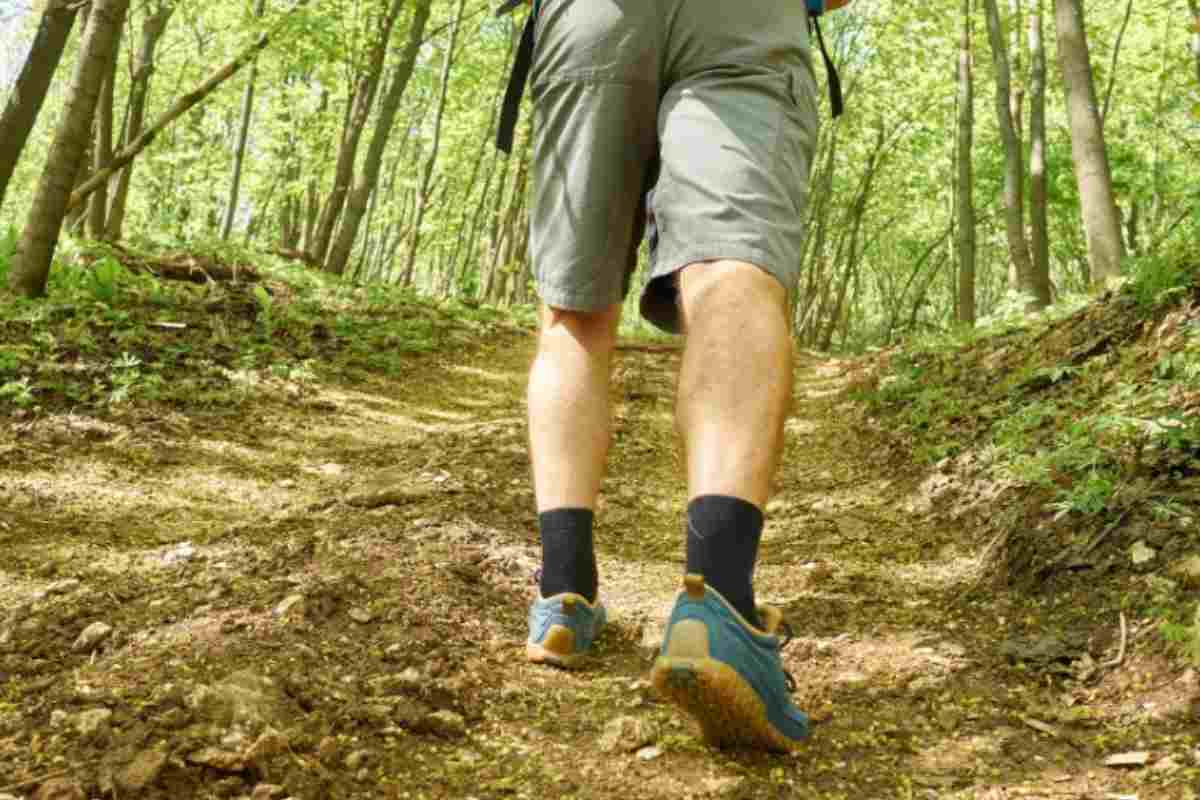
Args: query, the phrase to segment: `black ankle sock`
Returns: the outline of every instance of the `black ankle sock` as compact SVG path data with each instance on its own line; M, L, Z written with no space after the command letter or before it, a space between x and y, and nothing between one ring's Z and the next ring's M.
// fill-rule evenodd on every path
M691 500L687 510L687 572L704 575L707 584L715 589L752 625L762 627L755 606L752 578L764 521L762 512L753 504L738 498L719 495L704 495Z
M598 574L593 545L593 510L579 508L562 508L539 513L539 528L542 547L542 566L540 589L543 598L566 592L582 595L590 602L595 602L598 588Z

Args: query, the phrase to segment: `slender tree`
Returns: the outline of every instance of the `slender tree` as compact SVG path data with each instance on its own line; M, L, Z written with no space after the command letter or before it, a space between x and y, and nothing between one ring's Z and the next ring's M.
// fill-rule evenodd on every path
M76 67L64 109L47 157L46 164L10 268L9 285L13 292L29 297L43 296L75 176L88 145L94 115L109 59L130 0L94 0L80 58Z
M1034 297L1032 261L1024 232L1023 155L1010 105L1010 75L1006 44L1002 31L996 0L983 0L985 8L996 82L996 110L1005 156L1005 177L1004 186L1005 224L1011 259L1015 269L1017 291Z
M972 0L962 0L960 42L958 57L958 81L959 85L957 131L957 176L956 207L958 268L958 321L972 327L976 321L975 287L976 256L973 166L974 98L971 39L972 27Z
M1080 0L1055 0L1055 14L1059 59L1067 94L1067 110L1069 119L1074 166L1077 179L1092 283L1101 284L1118 275L1124 252L1101 119L1094 86Z
M143 22L140 46L135 60L128 104L127 119L121 145L122 150L139 136L143 128L151 78L155 68L154 55L157 47L175 10L174 3L160 0ZM129 163L119 174L112 202L107 216L105 238L110 241L118 241L122 238L129 190L132 178L133 164Z
M418 186L416 214L412 232L412 243L409 249L403 280L405 285L413 285L415 262L421 238L421 231L430 193L430 183L439 153L443 118L457 38L465 8L465 0L459 0L454 20L451 26L443 62L433 128L433 137L429 154L422 170Z
M376 187L385 149L392 130L400 103L413 72L430 12L431 0L417 0L405 50L394 70L391 83L382 103L375 129L362 169L348 198L346 208L337 240L331 248L325 266L326 270L339 275L343 274L370 197Z
M390 7L385 8L366 68L358 80L349 106L336 166L333 186L321 213L310 255L323 264L332 239L334 228L342 212L353 178L359 143L373 105L393 27L406 0L391 0Z
M1047 198L1045 102L1046 71L1044 46L1042 33L1044 0L1033 0L1034 6L1029 16L1028 25L1030 60L1030 235L1032 266L1032 287L1036 307L1043 308L1051 303L1050 289Z
M121 48L125 14L122 14L118 24L117 38L112 47L105 69L104 81L94 118L95 136L96 140L93 151L93 168L96 173L104 170L113 157L113 129L115 84L117 75L118 57ZM105 225L108 207L108 181L98 186L90 201L88 212L88 228L91 238L103 239L105 234Z
M225 241L229 238L238 205L245 152L253 112L257 75L257 58L250 63L246 86L243 95L237 139L235 147L234 161L228 198L220 235ZM260 19L265 11L266 0L256 0L253 12L255 18Z
M1195 60L1195 71L1198 87L1200 87L1200 0L1188 0L1189 9L1192 17L1192 34L1190 42L1190 46Z
M36 121L73 26L78 7L74 0L51 0L44 10L31 48L3 111L0 115L0 208L3 204L7 187L23 149Z

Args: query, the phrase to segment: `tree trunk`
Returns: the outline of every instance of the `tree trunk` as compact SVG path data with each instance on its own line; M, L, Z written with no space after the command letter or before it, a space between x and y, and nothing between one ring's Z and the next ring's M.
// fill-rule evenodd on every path
M440 85L435 114L433 136L430 152L422 173L418 188L416 213L413 229L412 243L408 254L403 281L405 286L412 285L415 262L421 238L421 227L427 206L427 196L431 179L439 152L442 122L448 90L448 86L457 38L465 7L465 0L459 0L458 6L445 51L440 80Z
M1073 160L1077 179L1092 282L1099 285L1119 275L1123 249L1109 165L1093 80L1080 0L1055 0L1056 23L1059 58L1067 93L1067 108L1070 125Z
M431 0L417 0L406 46L400 60L395 69L391 84L384 98L362 170L347 201L343 221L336 241L330 250L325 266L326 270L338 275L343 274L371 194L376 187L384 153L400 103L413 72L430 12Z
M1200 2L1197 0L1188 0L1189 7L1192 17L1193 33L1190 44L1195 61L1195 70L1198 87L1200 87Z
M1118 60L1123 40L1132 14L1133 0L1128 0L1125 12L1112 53L1109 69L1108 85L1105 91L1103 106L1100 113L1102 125L1107 119L1113 90L1117 75Z
M220 234L221 240L228 240L231 232L239 201L240 188L247 140L253 111L257 74L257 59L251 62L243 97L237 139L235 147L234 162L227 205ZM256 0L253 12L256 19L261 18L265 11L265 0Z
M976 321L975 292L976 267L975 214L973 199L973 130L974 124L972 63L971 58L971 24L972 0L962 0L961 6L962 18L958 67L959 79L959 95L957 152L958 182L956 198L957 246L959 265L958 294L958 321L973 327Z
M1051 303L1049 269L1046 160L1045 155L1046 134L1045 125L1045 53L1042 33L1044 0L1034 0L1035 6L1029 17L1029 40L1031 75L1030 88L1030 204L1032 275L1032 287L1037 308L1044 308Z
M332 238L334 228L342 212L353 178L358 146L373 104L377 88L382 74L384 61L394 24L402 9L405 0L392 0L391 5L380 22L380 31L372 49L367 68L359 80L351 103L352 111L346 123L335 169L334 184L321 214L310 254L319 262L324 263Z
M51 264L72 188L72 183L88 145L94 115L109 58L116 42L121 22L128 8L129 0L94 0L89 24L67 98L26 223L10 267L9 286L13 292L30 298L43 296Z
M115 84L119 53L121 47L125 13L118 20L117 38L113 44L105 72L104 82L94 119L96 142L93 154L93 170L99 172L106 168L113 156L113 127ZM108 181L98 186L90 201L88 213L88 228L91 239L104 239L108 204Z
M7 187L28 137L34 126L74 23L78 7L73 0L51 0L43 13L32 46L0 118L0 208L2 208Z
M122 149L139 136L143 127L150 80L154 70L154 54L157 46L175 9L172 3L162 1L143 23L141 44L134 67L134 73L130 89L128 120L122 142ZM122 237L128 194L131 182L133 167L132 163L120 172L106 223L106 240L119 241Z
M1009 46L1008 53L1010 57L1010 111L1017 141L1024 148L1023 110L1025 89L1022 77L1022 64L1021 60L1022 46L1022 0L1009 0L1010 17L1009 22Z
M1004 202L1007 238L1017 281L1015 290L1035 297L1033 286L1033 265L1024 233L1023 156L1010 106L1010 75L1005 41L1001 29L996 0L984 0L987 22L996 78L996 109L1005 156Z

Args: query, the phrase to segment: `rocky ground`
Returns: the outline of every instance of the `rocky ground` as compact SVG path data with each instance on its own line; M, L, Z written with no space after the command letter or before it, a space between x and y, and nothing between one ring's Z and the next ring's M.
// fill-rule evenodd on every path
M1170 655L1150 619L1123 612L1121 587L1080 575L1030 595L998 590L979 576L989 536L940 507L927 474L868 430L843 394L846 365L803 355L777 495L770 506L759 575L759 599L779 605L798 635L784 657L798 682L798 701L818 722L811 744L792 756L713 751L646 685L646 671L681 575L683 485L671 418L675 352L654 347L626 346L617 365L615 451L598 518L602 592L613 615L592 670L573 674L530 665L523 660L524 620L537 560L521 398L532 338L509 331L478 347L413 357L402 374L343 383L288 383L237 409L193 414L138 404L100 415L64 412L4 420L0 433L0 798L646 798L1195 798L1200 796L1200 677Z

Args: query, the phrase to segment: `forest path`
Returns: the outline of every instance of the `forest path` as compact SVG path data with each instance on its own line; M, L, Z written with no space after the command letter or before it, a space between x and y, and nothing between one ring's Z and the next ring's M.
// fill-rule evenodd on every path
M63 773L90 797L387 797L768 798L1195 798L1174 776L1199 754L1162 715L1181 688L1147 686L1138 702L1061 681L1063 634L1024 644L1003 637L1020 617L1031 623L1038 607L972 589L980 535L928 517L920 480L890 466L880 442L855 426L840 364L802 354L777 492L769 507L757 581L759 600L780 606L798 635L783 657L799 684L797 702L818 721L813 741L791 756L711 751L644 680L680 579L685 488L671 420L677 352L650 347L623 348L615 371L616 435L597 531L603 596L612 616L592 669L570 674L524 661L525 616L538 557L525 445L522 392L533 339L525 333L499 337L476 350L418 358L410 373L347 387L281 384L236 413L192 415L131 412L126 419L51 418L0 437L0 545L9 556L0 571L0 766L0 792L32 792L42 775ZM1160 768L1130 771L1102 766L1107 754L1147 748ZM80 646L75 637L97 620L115 629L100 644ZM612 751L597 744L620 717L628 720ZM82 720L97 709L110 711L97 732Z

